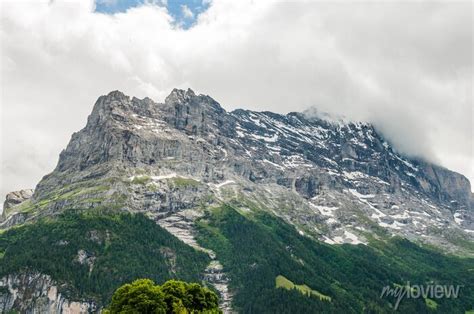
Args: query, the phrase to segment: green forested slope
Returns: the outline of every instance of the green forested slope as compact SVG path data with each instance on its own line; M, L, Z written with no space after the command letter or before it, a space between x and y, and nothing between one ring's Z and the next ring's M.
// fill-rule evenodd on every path
M30 270L37 271L49 275L60 283L67 283L67 287L60 287L66 295L92 298L103 304L109 300L114 290L122 284L138 278L149 278L159 283L173 278L177 278L192 282L200 282L201 275L209 260L207 255L188 246L160 227L153 221L140 214L134 215L123 213L93 212L95 211L77 212L68 211L56 218L45 219L36 223L15 228L0 234L0 276ZM80 249L84 252L84 259L81 264L78 258Z
M373 240L372 247L361 245L356 246L348 245L329 246L299 235L294 228L275 217L263 212L245 216L228 206L224 206L211 212L200 221L200 243L216 251L218 256L230 275L232 288L236 290L235 304L243 313L315 313L322 312L345 313L378 313L393 312L390 303L394 304L394 299L380 297L382 288L387 285L404 284L408 281L412 284L425 284L432 281L442 284L464 285L458 299L444 299L436 300L438 313L463 313L474 305L474 293L472 287L474 276L474 260L445 255L416 245L404 239L396 238L380 241ZM323 301L319 298L306 296L296 289L290 291L275 287L275 280L280 274L296 284L304 285L330 297L331 301ZM397 310L403 313L431 313L432 309L427 306L424 299L404 299Z
M267 213L255 211L245 216L227 205L209 211L198 223L198 240L202 245L215 251L231 280L230 285L235 294L234 307L242 313L392 313L393 298L379 298L385 285L424 284L431 282L464 286L458 299L439 299L432 301L403 299L398 310L402 313L463 313L473 307L474 297L472 286L474 278L474 261L442 254L399 238L372 240L370 246L337 245L333 246L320 243L298 234L294 227ZM12 229L0 235L0 276L32 270L47 274L60 283L61 292L69 296L95 299L102 305L107 304L114 290L122 284L138 278L149 278L158 283L174 278L195 282L201 282L203 270L209 262L208 256L186 245L143 215L92 211L68 211L62 215ZM83 262L79 261L79 251L85 252ZM287 290L289 282L297 288Z

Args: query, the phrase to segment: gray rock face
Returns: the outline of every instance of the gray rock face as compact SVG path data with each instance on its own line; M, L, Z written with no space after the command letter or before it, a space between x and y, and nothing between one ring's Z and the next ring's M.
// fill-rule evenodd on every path
M32 197L33 193L33 189L25 189L23 190L11 192L6 195L6 198L3 206L3 210L6 211L10 208L23 202L28 199Z
M73 134L54 171L39 182L31 199L11 207L0 228L6 228L71 208L87 208L101 206L135 212L145 212L185 242L196 247L193 237L193 222L205 209L226 202L241 211L265 210L282 218L296 227L301 234L330 243L366 244L365 234L383 231L416 241L430 243L451 252L474 255L463 243L474 240L473 197L469 181L462 175L423 161L399 155L371 124L327 120L303 113L278 114L245 110L225 111L212 97L175 89L162 104L148 99L131 98L116 90L98 99L84 129ZM231 294L226 286L225 273L216 259L205 276L225 297L223 308L230 312ZM93 257L79 251L77 256L93 266ZM190 218L182 213L198 213Z
M181 163L174 168L210 181L223 178L222 170L231 170L253 182L273 180L285 183L285 177L305 168L321 177L321 173L328 169L362 172L390 183L392 192L403 184L432 198L447 202L455 201L462 209L470 209L472 198L469 181L463 176L440 167L417 160L410 160L395 153L371 125L359 123L334 123L292 112L285 116L265 112L261 113L241 110L228 113L208 96L196 95L191 91L175 90L166 99L165 104L158 104L148 99L131 98L117 91L99 98L85 128L73 136L67 148L61 154L58 165L52 175L44 178L36 188L35 199L62 183L74 182L78 176L66 178L66 173L86 173L85 170L93 170L91 177L102 177L119 167L164 167L168 163ZM331 173L323 183L333 188L339 188L351 185ZM316 175L298 181L311 179L309 195L317 191ZM260 164L260 159L280 165L284 168L265 167ZM221 161L234 169L223 169ZM100 164L100 172L92 168Z
M13 274L0 279L0 313L7 313L16 310L22 313L34 314L51 313L66 313L70 314L77 313L88 313L97 311L94 303L78 301L72 301L68 300L58 292L57 284L48 276L43 274L29 272L22 274Z
M367 216L373 223L398 234L440 244L444 239L431 239L426 230L430 229L443 230L448 226L463 237L471 238L472 231L463 227L471 225L466 217L462 226L456 223L453 215L472 211L473 198L469 181L463 176L438 166L397 154L371 124L325 120L305 113L279 114L241 110L227 112L209 96L197 95L191 90L174 89L162 105L147 98L141 100L116 91L98 99L84 129L74 134L67 148L62 152L56 169L37 185L32 200L36 210L22 211L22 218L2 223L6 228L14 222L49 214L72 206L81 207L110 206L125 210L167 213L203 206L211 206L223 200L228 201L236 197L259 200L259 204L304 229L311 229L317 238L323 239L344 234L341 219L347 227L353 216ZM274 195L277 190L288 199L292 199L309 212L282 210L282 201ZM331 203L334 209L331 216L314 206L327 206ZM222 193L227 187L218 186L230 180L235 183L230 192ZM355 221L350 228L368 228ZM296 204L285 204L286 208L293 208Z
M0 217L0 226L8 227L24 222L27 218L21 214L11 215L11 209L25 203L32 197L33 193L33 189L23 189L25 190L16 191L8 193L5 200L3 205L3 209L2 213ZM10 217L9 221L5 221L8 216Z

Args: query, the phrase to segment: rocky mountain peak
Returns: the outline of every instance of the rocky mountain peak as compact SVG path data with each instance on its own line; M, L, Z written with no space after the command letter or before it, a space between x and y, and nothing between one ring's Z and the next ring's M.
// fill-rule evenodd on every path
M113 113L121 108L123 108L131 102L131 98L120 91L116 90L109 93L98 98L88 119L88 125L93 126L98 125L104 122L110 118Z
M473 200L468 180L461 175L438 166L404 156L396 152L372 125L366 123L332 121L303 113L281 114L243 110L225 111L217 101L206 95L197 95L191 90L174 89L162 104L148 99L131 98L116 90L98 99L84 129L74 134L66 149L61 154L56 169L39 183L33 197L33 202L49 209L53 212L66 206L98 206L108 202L126 210L164 213L193 208L211 194L214 200L250 199L285 217L297 226L312 230L314 237L336 239L346 231L355 234L362 228L368 230L375 225L405 236L418 238L434 230L431 243L440 241L437 233L447 230L465 237L474 233L472 204ZM220 190L224 185L230 189L226 195ZM324 235L313 230L328 230ZM30 209L26 204L21 210Z
M220 104L210 97L205 95L196 95L193 90L190 89L186 90L174 89L171 93L165 100L164 110L166 113L164 119L178 129L192 135L207 134L217 126L223 123L223 117L222 115L227 113L220 105Z
M192 98L196 96L196 95L193 90L189 88L186 90L174 88L170 94L166 97L165 102L167 104L172 104L186 102L190 100Z
M130 97L126 95L122 92L118 90L115 90L110 92L104 97L110 100L129 100L130 98Z

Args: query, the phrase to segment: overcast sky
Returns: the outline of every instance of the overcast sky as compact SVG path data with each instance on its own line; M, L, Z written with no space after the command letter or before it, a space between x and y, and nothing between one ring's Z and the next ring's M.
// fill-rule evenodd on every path
M462 173L474 182L473 133L473 2L372 2L234 1L184 1L100 0L26 2L1 0L1 171L0 194L23 188L33 188L42 176L53 170L60 152L67 144L72 133L83 127L95 101L99 96L118 89L130 95L162 101L173 88L190 88L213 97L226 109L244 108L285 113L315 106L319 110L373 123L404 153L425 158Z

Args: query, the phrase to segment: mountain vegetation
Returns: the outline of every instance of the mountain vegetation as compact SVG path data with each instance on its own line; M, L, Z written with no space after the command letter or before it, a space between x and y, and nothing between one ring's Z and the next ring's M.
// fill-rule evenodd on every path
M420 284L433 283L462 285L461 298L436 300L436 309L423 299L404 299L397 310L406 313L462 313L471 309L474 301L474 292L471 284L474 279L474 259L445 255L432 249L422 247L407 240L397 237L382 239L373 238L370 245L338 245L334 246L315 241L299 234L294 227L265 212L240 213L230 206L223 206L210 211L199 223L199 240L201 244L211 248L216 252L231 278L231 286L236 292L234 301L237 308L244 313L384 313L394 311L395 298L380 298L382 288L408 282ZM283 276L288 284L299 283L294 289L281 289ZM301 293L301 287L312 290L318 293Z
M129 284L128 283L120 287L115 291L108 309L103 312L107 313L164 313L176 314L199 313L217 314L222 312L218 309L218 298L216 294L210 290L196 283L189 283L181 281L172 280L165 282L162 286L156 285L151 279L138 279Z
M35 271L49 275L55 280L65 285L60 288L68 297L92 298L100 304L106 304L117 287L138 278L149 278L159 283L172 279L180 279L192 282L199 282L201 273L209 262L209 255L196 250L185 244L142 214L134 214L89 210L87 211L68 211L54 218L45 218L34 224L29 224L17 227L0 234L0 276L3 275L28 271Z

